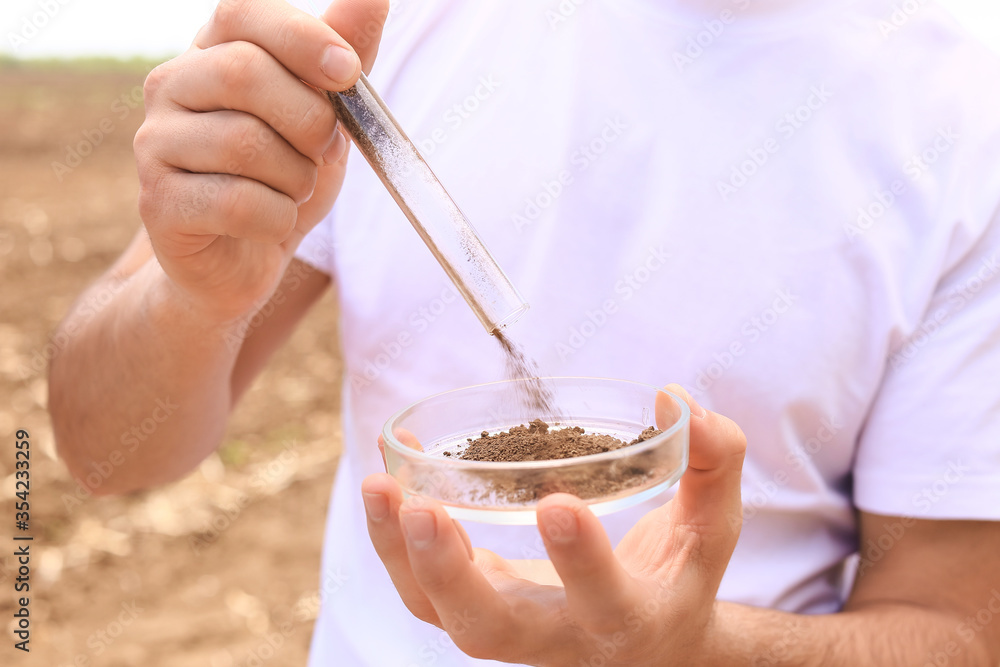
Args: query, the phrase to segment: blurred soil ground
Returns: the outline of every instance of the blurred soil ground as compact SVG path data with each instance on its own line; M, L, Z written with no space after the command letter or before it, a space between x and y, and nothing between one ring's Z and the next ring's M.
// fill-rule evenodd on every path
M328 297L315 309L238 407L222 448L187 479L171 486L126 497L86 497L56 458L46 411L46 356L52 349L51 333L81 289L108 267L140 226L131 138L142 121L141 84L153 63L77 62L27 65L0 61L0 436L5 443L0 456L0 489L4 510L0 539L9 546L14 514L14 432L26 428L31 435L32 637L29 656L14 650L8 638L0 650L0 664L182 667L304 664L316 611L319 561L325 513L340 446L338 408L341 367L337 345L335 304ZM16 563L5 546L0 557L0 618L11 619Z

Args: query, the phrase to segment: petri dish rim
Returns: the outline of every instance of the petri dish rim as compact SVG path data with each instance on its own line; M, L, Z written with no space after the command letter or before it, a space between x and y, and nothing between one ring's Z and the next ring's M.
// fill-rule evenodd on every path
M523 470L570 467L584 463L608 461L638 454L653 449L685 427L690 420L690 408L682 398L672 392L648 384L618 379L581 376L554 376L539 378L543 380L594 382L604 384L626 384L659 392L671 397L681 408L681 415L673 425L656 436L635 445L603 453L560 459L533 461L498 462L488 461L470 461L431 455L422 450L415 450L400 442L392 432L392 428L398 420L423 403L448 395L480 388L521 382L525 379L504 380L474 385L445 391L420 399L396 412L385 423L382 430L383 441L402 455L456 469L508 469Z

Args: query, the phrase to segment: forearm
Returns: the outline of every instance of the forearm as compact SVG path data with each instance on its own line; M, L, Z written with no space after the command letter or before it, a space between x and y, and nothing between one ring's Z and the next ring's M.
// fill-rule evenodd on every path
M706 665L720 666L749 665L756 667L877 667L894 665L919 667L923 665L946 664L950 667L977 667L996 663L996 657L991 659L986 641L974 628L963 626L963 619L951 613L904 603L885 602L828 615L800 615L718 601L706 649Z
M194 311L167 279L155 260L150 260L127 279L107 278L83 294L59 329L66 343L52 360L50 372L50 408L58 449L74 475L94 493L119 493L176 479L190 470L220 443L231 406L230 376L240 347L231 343L231 326Z

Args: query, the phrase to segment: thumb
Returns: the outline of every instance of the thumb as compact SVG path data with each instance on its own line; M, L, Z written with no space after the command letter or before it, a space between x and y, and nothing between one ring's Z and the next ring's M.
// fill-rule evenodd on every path
M389 11L389 0L335 0L320 17L353 47L360 58L364 72L370 72L377 53L383 26ZM313 194L308 201L299 206L296 227L287 244L293 250L313 227L328 214L340 191L345 174L350 142L342 127L338 127L338 137L324 156L325 166L320 166L316 185Z
M686 390L677 384L667 385L667 390L681 397L691 409L689 459L688 468L681 479L675 498L664 509L670 512L670 522L699 534L702 538L702 546L706 556L721 557L723 565L727 563L738 537L742 521L741 480L747 441L742 429L728 417L703 409Z
M334 0L323 14L321 18L353 47L361 60L363 70L369 74L376 57L384 23L389 13L389 0Z
M629 532L617 548L623 553L643 554L654 561L644 565L659 568L673 568L681 554L685 560L697 563L701 584L717 589L737 543L742 522L741 479L746 440L741 428L724 416L703 409L680 385L670 384L665 389L685 401L691 410L689 456L688 466L679 483L677 492L671 501L646 514ZM670 424L669 416L677 412L677 405L669 394L660 392L656 398L657 424Z

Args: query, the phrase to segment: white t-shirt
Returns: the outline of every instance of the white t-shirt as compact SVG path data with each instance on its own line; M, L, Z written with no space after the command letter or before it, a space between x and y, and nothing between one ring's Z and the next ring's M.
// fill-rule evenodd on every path
M745 525L719 594L722 599L804 613L836 612L842 604L845 559L858 551L855 510L925 518L1000 519L1000 85L1000 63L933 4L847 1L552 0L545 2L404 0L394 7L371 80L532 308L510 331L547 374L603 376L660 385L680 381L706 406L739 422L750 440L744 474ZM359 487L364 476L383 469L375 438L391 413L429 394L501 378L502 356L361 157L355 154L341 195L329 217L307 238L298 255L331 274L339 294L346 375L343 393L344 447L329 514L323 563L323 605L314 636L311 664L386 667L479 665L456 650L443 632L410 617L368 539ZM473 543L511 558L543 555L536 528L466 524ZM604 520L613 541L665 496ZM892 526L860 552L875 561L898 537Z

